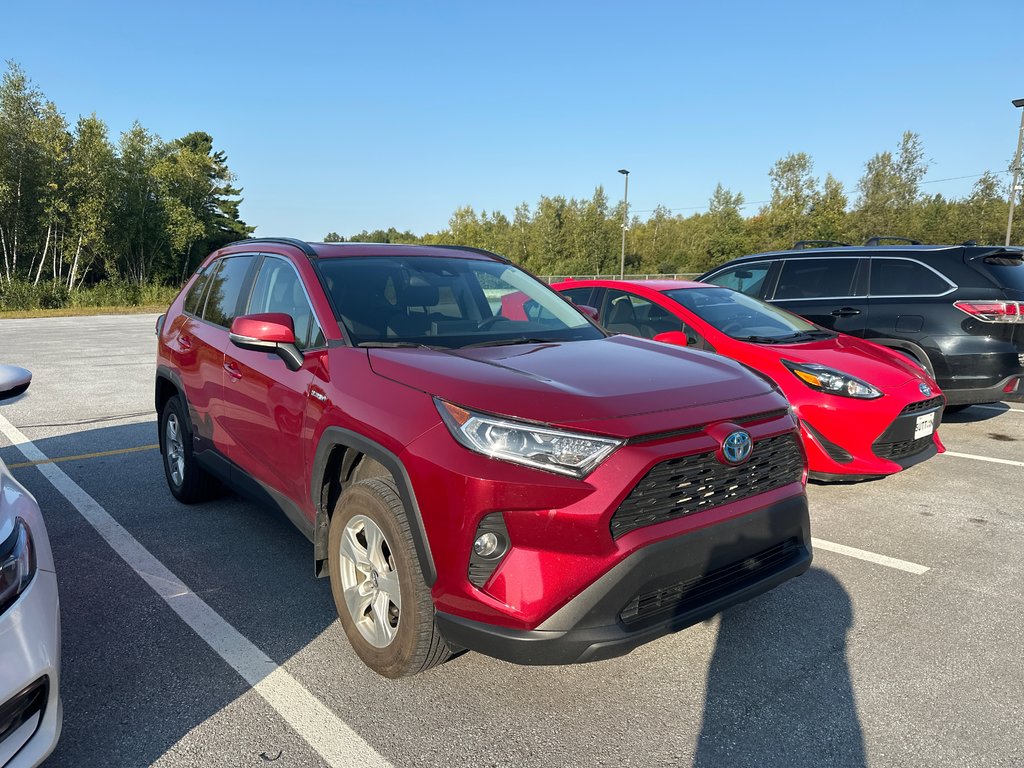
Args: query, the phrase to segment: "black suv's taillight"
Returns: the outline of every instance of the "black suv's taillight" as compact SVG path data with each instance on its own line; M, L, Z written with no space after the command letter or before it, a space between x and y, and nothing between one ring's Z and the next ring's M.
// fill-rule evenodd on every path
M1013 301L958 301L953 304L959 310L980 321L991 323L1024 323L1024 307L1021 302Z

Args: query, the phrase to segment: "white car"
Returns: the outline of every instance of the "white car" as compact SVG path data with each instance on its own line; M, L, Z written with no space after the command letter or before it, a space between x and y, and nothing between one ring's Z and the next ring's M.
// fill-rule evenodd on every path
M21 768L39 765L55 748L61 729L62 706L59 694L60 644L59 604L53 557L41 512L35 499L10 473L0 459L0 768ZM28 382L23 369L9 370L11 366L0 366L0 398L25 391Z

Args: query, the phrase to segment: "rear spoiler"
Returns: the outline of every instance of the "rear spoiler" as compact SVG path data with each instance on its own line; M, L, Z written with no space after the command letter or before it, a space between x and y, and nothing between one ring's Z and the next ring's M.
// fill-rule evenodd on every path
M982 261L987 264L1003 266L1016 266L1024 263L1024 250L1001 247L979 253L979 254L969 257L967 261Z

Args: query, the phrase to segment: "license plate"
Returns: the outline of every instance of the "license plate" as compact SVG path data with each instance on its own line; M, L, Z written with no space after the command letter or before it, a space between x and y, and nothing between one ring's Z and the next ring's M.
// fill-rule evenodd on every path
M914 439L915 440L931 435L934 431L935 412L924 414L917 417L915 426Z

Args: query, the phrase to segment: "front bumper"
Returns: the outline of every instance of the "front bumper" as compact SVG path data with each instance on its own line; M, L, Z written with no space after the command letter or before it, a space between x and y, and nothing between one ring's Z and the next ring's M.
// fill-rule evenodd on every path
M437 626L449 643L519 664L546 665L588 662L620 656L649 641L691 626L730 606L748 600L809 569L812 556L808 513L805 495L792 496L751 513L637 549L533 630L510 629L441 612L436 615Z
M45 681L46 698L32 704L4 734L4 726L0 723L0 764L8 768L25 768L38 765L52 752L59 738L62 722L62 708L59 693L60 644L59 608L56 577L52 572L39 570L28 587L13 606L0 617L0 712L18 710L18 696L40 681Z

